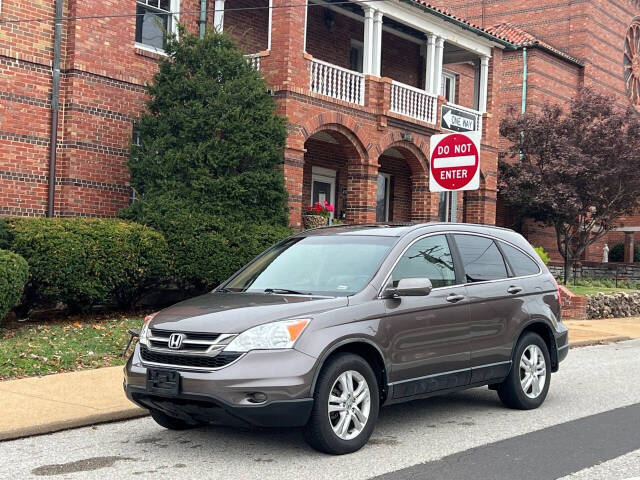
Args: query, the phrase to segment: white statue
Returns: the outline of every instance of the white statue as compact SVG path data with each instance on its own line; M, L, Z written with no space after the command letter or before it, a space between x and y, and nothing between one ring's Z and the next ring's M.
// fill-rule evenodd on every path
M609 250L608 244L605 243L605 244L603 248L603 263L608 263L609 261Z

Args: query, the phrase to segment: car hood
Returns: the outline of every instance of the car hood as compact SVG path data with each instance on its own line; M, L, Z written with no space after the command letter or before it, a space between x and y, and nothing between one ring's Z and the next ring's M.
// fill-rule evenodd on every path
M150 323L151 328L181 332L234 333L239 333L254 326L282 319L311 315L315 313L345 306L349 303L347 297L337 297L333 298L295 295L286 295L251 293L221 293L214 292L184 301L159 312Z

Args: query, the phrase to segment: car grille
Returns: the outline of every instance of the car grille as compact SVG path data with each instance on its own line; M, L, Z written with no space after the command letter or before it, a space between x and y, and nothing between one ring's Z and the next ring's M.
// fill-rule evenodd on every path
M214 357L200 355L196 356L177 354L166 354L152 351L142 344L140 347L141 356L143 361L151 362L161 364L179 366L205 368L220 368L226 366L240 357L243 353L230 353L222 352Z
M215 333L183 332L184 338L181 346L178 350L183 353L188 354L192 353L201 354L224 348L224 345L217 343L224 340L229 336ZM151 328L148 338L149 345L152 350L167 350L170 337L172 333L181 333L161 329Z

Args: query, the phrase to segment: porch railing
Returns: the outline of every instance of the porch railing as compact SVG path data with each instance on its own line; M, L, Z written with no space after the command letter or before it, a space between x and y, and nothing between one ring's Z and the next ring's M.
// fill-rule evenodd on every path
M256 54L252 54L244 55L244 57L252 68L258 71L260 70L260 63L261 57L259 53L254 53Z
M392 81L391 88L391 92L390 111L432 124L436 124L437 114L437 96L436 96L425 91L396 81Z
M364 75L320 60L312 59L311 63L310 84L311 91L334 98L355 104L364 105Z
M465 112L473 117L475 121L476 131L482 131L482 118L483 116L481 112L470 108L461 106L456 104L449 103L447 104L451 106L458 110Z

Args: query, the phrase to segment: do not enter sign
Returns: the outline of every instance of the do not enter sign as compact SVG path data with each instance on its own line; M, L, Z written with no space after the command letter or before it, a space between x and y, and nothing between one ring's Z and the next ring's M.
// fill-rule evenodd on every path
M481 132L468 132L466 133L457 133L432 136L430 142L430 191L435 192L469 190L475 190L479 189L480 167L480 148Z

